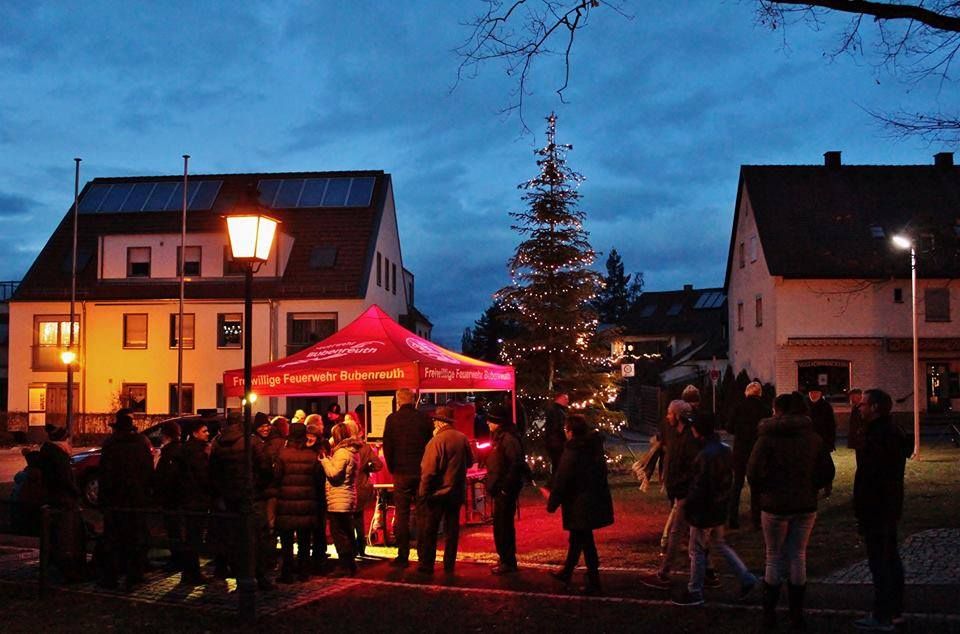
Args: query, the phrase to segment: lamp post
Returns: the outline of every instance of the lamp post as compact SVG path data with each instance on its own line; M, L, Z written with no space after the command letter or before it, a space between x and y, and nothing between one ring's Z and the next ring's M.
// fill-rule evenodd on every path
M249 208L243 208L226 217L229 240L233 259L244 266L244 319L243 330L244 366L244 389L243 408L245 476L243 484L243 505L241 510L244 535L244 547L243 568L238 579L239 608L242 617L252 621L255 616L255 569L256 549L253 504L253 473L251 436L252 432L251 409L256 397L252 390L252 310L253 274L269 257L278 221L263 214L259 207L256 192L252 192Z
M912 459L920 460L920 424L919 401L919 361L918 338L917 307L916 262L916 253L914 241L905 235L900 234L892 236L891 240L896 247L910 252L911 274L911 299L913 387L914 448Z
M67 350L61 353L61 360L66 366L67 383L66 394L66 418L65 423L68 441L72 443L73 437L73 412L74 408L73 397L73 365L77 356L74 350L74 331L77 271L78 207L79 178L81 158L74 158L75 164L75 177L74 200L72 219L71 287L68 333L68 345Z

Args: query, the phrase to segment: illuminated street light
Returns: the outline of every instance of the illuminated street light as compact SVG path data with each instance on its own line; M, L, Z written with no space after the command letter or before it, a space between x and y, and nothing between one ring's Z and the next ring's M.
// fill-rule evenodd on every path
M65 366L72 366L76 360L77 356L73 350L64 350L60 355L61 360Z
M251 412L257 395L252 391L252 302L254 273L269 258L278 221L264 213L259 204L259 192L255 189L250 190L247 203L226 218L229 241L233 260L244 266L244 318L243 329L244 371L244 391L243 408L245 471L243 515L244 539L243 567L238 582L239 607L241 615L252 622L255 617L255 571L256 549L253 507L252 450L251 438L252 430Z
M891 236L891 240L897 248L910 251L911 275L911 306L912 328L912 353L913 375L913 406L914 428L914 450L912 458L916 460L920 460L920 425L919 402L919 361L917 307L916 269L916 252L914 242L911 238L901 234Z

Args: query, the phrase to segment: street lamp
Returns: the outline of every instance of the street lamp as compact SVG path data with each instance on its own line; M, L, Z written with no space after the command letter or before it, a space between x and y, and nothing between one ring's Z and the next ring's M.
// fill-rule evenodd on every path
M918 338L917 309L916 266L916 253L914 241L910 237L900 234L891 237L892 242L897 248L910 251L911 273L911 301L912 335L913 390L914 443L913 460L920 460L920 424L919 401L919 361Z
M278 222L277 220L262 213L258 203L258 193L253 190L247 207L225 217L233 260L244 266L244 324L243 337L244 359L244 386L243 411L245 467L244 500L242 511L245 534L244 545L243 569L238 580L238 592L241 615L251 620L255 617L255 566L256 550L253 508L252 452L251 437L252 432L251 409L256 396L252 391L252 313L253 275L269 257Z

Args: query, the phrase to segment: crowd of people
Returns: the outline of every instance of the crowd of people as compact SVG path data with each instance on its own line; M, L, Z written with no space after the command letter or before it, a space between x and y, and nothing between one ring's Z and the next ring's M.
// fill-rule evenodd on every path
M180 572L182 584L208 583L198 563L203 544L213 545L215 577L239 576L241 547L238 517L251 513L257 546L253 573L261 590L272 587L271 572L280 542L279 583L302 581L316 574L354 575L366 545L365 516L376 498L370 475L386 467L392 477L397 555L390 565L403 569L410 564L411 526L416 524L417 573L433 575L441 526L444 534L443 569L449 575L456 567L461 509L466 499L468 468L475 462L469 438L455 428L453 409L441 406L428 413L417 408L415 392L401 388L396 394L397 409L385 422L381 457L364 438L363 410L343 414L335 403L324 416L297 411L292 418L255 415L251 472L247 469L240 417L231 416L214 439L202 419L186 431L170 420L163 425L159 460L154 468L150 442L136 431L129 410L118 412L101 454L100 499L104 509L104 537L98 558L101 584L113 588L122 575L128 588L143 580L149 534L143 508L160 505L172 554L167 569ZM804 627L807 545L816 520L818 500L832 494L836 422L831 406L818 390L780 394L768 408L759 383L749 384L727 427L734 435L733 449L720 441L712 414L701 411L699 391L691 385L667 407L666 417L646 459L635 465L645 491L658 472L671 508L661 538L661 563L656 573L640 578L645 585L663 590L673 587L671 573L684 543L690 560L686 592L673 602L684 606L704 603L704 588L720 585L711 557L719 552L738 581L740 599L762 587L763 625L776 627L778 604L785 584L791 626ZM903 615L903 569L897 549L897 526L902 509L904 465L912 445L891 418L892 400L883 390L850 390L852 409L848 445L855 450L857 466L853 497L856 519L865 544L877 594L872 613L855 624L863 630L890 631ZM599 558L593 531L615 521L602 436L580 414L568 412L569 395L559 392L547 409L543 434L553 477L544 491L549 513L562 508L562 528L570 534L565 564L551 575L567 586L582 556L587 567L585 593L601 593ZM490 571L497 576L518 572L515 520L520 493L530 476L522 437L507 407L493 404L484 414L493 447L486 461L486 491L492 502L493 535L498 561ZM51 428L49 441L26 457L41 477L20 484L35 487L57 514L53 534L55 561L67 580L79 577L84 556L78 497L61 431ZM741 493L748 483L750 525L762 535L766 562L761 580L751 572L725 539L725 529L739 529ZM327 562L327 526L338 557L336 571Z

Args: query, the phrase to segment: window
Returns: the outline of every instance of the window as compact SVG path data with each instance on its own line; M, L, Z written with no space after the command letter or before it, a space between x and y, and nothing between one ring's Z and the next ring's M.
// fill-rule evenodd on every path
M382 256L380 252L377 252L376 257L376 272L377 286L382 286Z
M393 294L396 295L397 293L397 267L395 262L392 266L392 275L391 273L392 280L392 284Z
M34 370L63 370L64 366L60 358L60 352L69 346L70 340L70 326L69 315L36 315L34 319L34 342L32 360ZM73 321L73 340L75 349L80 342L80 329L79 322Z
M193 349L195 342L195 314L185 313L183 325L183 348L188 349ZM169 344L170 348L178 348L179 322L179 313L170 314L170 329Z
M182 411L178 411L178 396L176 383L169 384L169 413L190 414L194 413L194 384L182 384L183 393L182 404Z
M148 346L148 314L123 314L123 348L128 349L146 349Z
M741 242L738 249L738 258L739 268L745 268L745 243Z
M221 411L226 412L226 400L223 383L216 383L216 408Z
M134 277L138 278L143 277L149 278L151 273L151 251L150 247L128 247L127 252L127 277Z
M950 303L949 288L926 288L924 298L925 306L925 320L928 322L950 322Z
M757 295L755 299L755 323L756 327L762 326L763 322L763 307L762 296Z
M847 403L847 394L850 384L850 362L845 360L804 360L798 362L797 385L801 391L805 392L817 387L823 394L825 400L836 403Z
M241 313L219 313L217 319L217 344L218 348L242 348L243 325Z
M336 265L337 246L333 245L315 245L311 250L309 264L310 268L315 269L325 269L332 268Z
M893 301L896 303L903 303L903 288L893 288Z
M388 258L384 258L385 262L385 290L390 292L390 261Z
M737 302L737 327L738 331L742 331L744 329L743 322L743 302Z
M130 408L133 412L146 413L147 385L142 383L123 383L121 391L120 399L122 407Z
M300 351L328 337L337 331L337 313L289 313L287 324L287 355Z
M223 260L223 276L237 276L244 275L245 271L243 264L237 262L233 259L229 245L225 245L223 251L224 255Z
M749 253L751 262L756 262L758 258L758 244L756 236L751 236L749 244Z
M197 277L201 276L201 253L202 251L200 246L186 246L184 254L184 275ZM180 277L180 253L181 249L178 245L177 250L177 276Z

